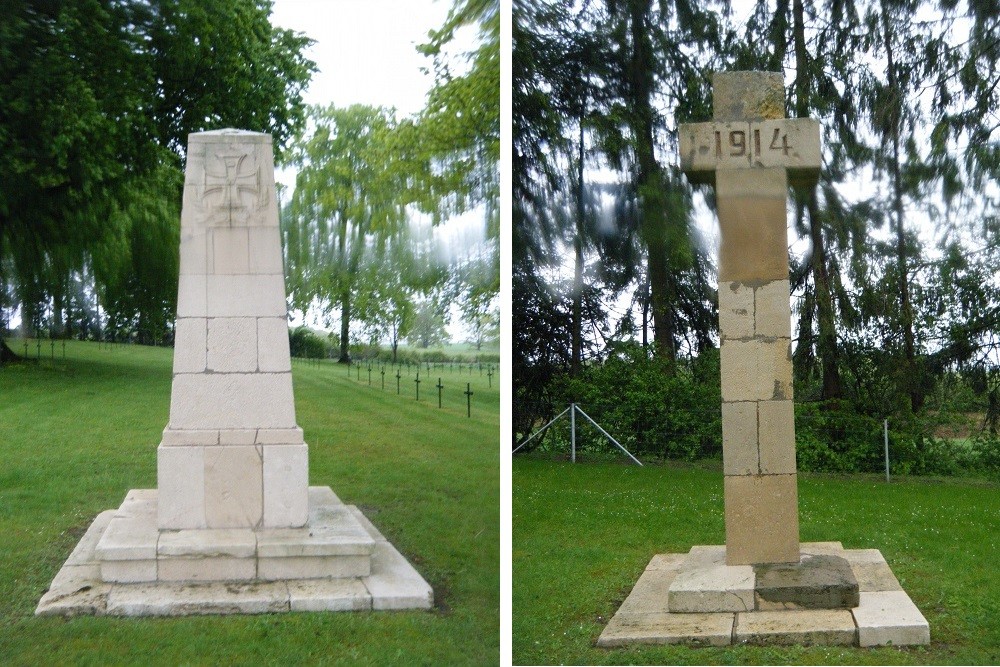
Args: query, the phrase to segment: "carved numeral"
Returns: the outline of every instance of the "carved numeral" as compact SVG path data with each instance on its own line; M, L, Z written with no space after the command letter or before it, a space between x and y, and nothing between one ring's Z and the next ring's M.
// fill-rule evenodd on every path
M729 142L732 149L729 156L737 157L745 155L747 150L746 135L746 131L731 131L729 134Z
M788 155L789 153L790 147L788 143L788 139L787 134L781 135L780 128L775 128L773 134L772 140L769 148L773 150L782 150L784 155ZM778 145L779 135L781 140L781 145Z

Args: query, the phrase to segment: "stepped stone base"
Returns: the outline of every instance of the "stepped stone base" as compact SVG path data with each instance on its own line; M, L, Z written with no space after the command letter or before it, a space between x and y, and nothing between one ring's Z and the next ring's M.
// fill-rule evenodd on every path
M844 550L839 542L802 543L800 564L760 566L725 566L725 546L696 546L687 554L662 554L654 556L630 594L599 637L598 646L611 647L640 643L655 644L676 643L719 646L734 644L816 644L861 646L929 644L930 638L928 623L908 595L904 592L878 549Z
M344 505L328 487L309 487L309 523L302 529L213 529L162 531L156 529L157 490L131 490L119 509L99 514L51 584L35 611L37 615L107 615L130 616L406 609L429 609L433 602L433 591L420 575L354 506Z

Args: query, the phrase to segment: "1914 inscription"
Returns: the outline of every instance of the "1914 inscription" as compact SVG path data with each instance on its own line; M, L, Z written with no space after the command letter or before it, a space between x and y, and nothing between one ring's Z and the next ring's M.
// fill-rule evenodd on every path
M780 167L788 170L790 180L816 177L820 163L820 139L818 122L811 119L782 119L745 122L720 122L685 124L679 132L681 168L697 182L711 182L716 169L734 169Z

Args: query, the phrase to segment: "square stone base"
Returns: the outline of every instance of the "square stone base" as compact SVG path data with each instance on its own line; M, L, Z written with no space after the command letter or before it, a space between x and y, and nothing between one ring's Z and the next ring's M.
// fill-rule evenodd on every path
M654 556L632 591L601 634L597 646L610 647L641 643L654 644L681 643L695 646L741 644L815 644L861 646L929 644L929 624L899 584L878 549L844 550L839 542L802 543L803 562L823 563L832 559L844 559L856 584L857 602L852 602L851 588L843 579L843 572L818 586L774 572L757 573L751 566L725 566L725 546L693 547L689 554L662 554ZM819 598L823 606L840 608L806 608L797 603L787 603L790 595L814 605ZM762 605L757 584L763 584L766 598Z
M365 610L429 609L433 602L433 591L416 570L354 506L343 505L328 487L310 487L310 525L303 529L264 530L248 535L239 530L157 531L155 527L156 490L132 490L119 509L103 512L96 518L53 581L36 608L36 615L104 615L133 616Z

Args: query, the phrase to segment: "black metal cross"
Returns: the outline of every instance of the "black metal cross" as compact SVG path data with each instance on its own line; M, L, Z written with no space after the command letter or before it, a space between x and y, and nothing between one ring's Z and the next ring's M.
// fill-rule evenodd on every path
M438 396L439 408L443 407L442 406L442 393L443 387L440 376L439 380L437 385L436 386L438 390Z
M492 382L491 384L493 372L492 367L493 366L490 366L487 373L488 380L489 384L489 388L493 387L492 386Z
M421 382L419 375L419 370L418 370L416 375L416 379L414 380L416 384L416 400L419 401L419 385Z
M383 366L381 370L381 390L384 391L385 375L385 367Z
M370 387L371 383L371 375L372 369L370 364L369 364L367 369L368 373L368 384Z
M400 393L400 383L401 375L400 370L397 369L396 380L397 378L397 395L401 394Z
M464 393L467 397L467 417L471 418L471 396L475 393L471 391L471 387L470 383L467 383L467 389Z

